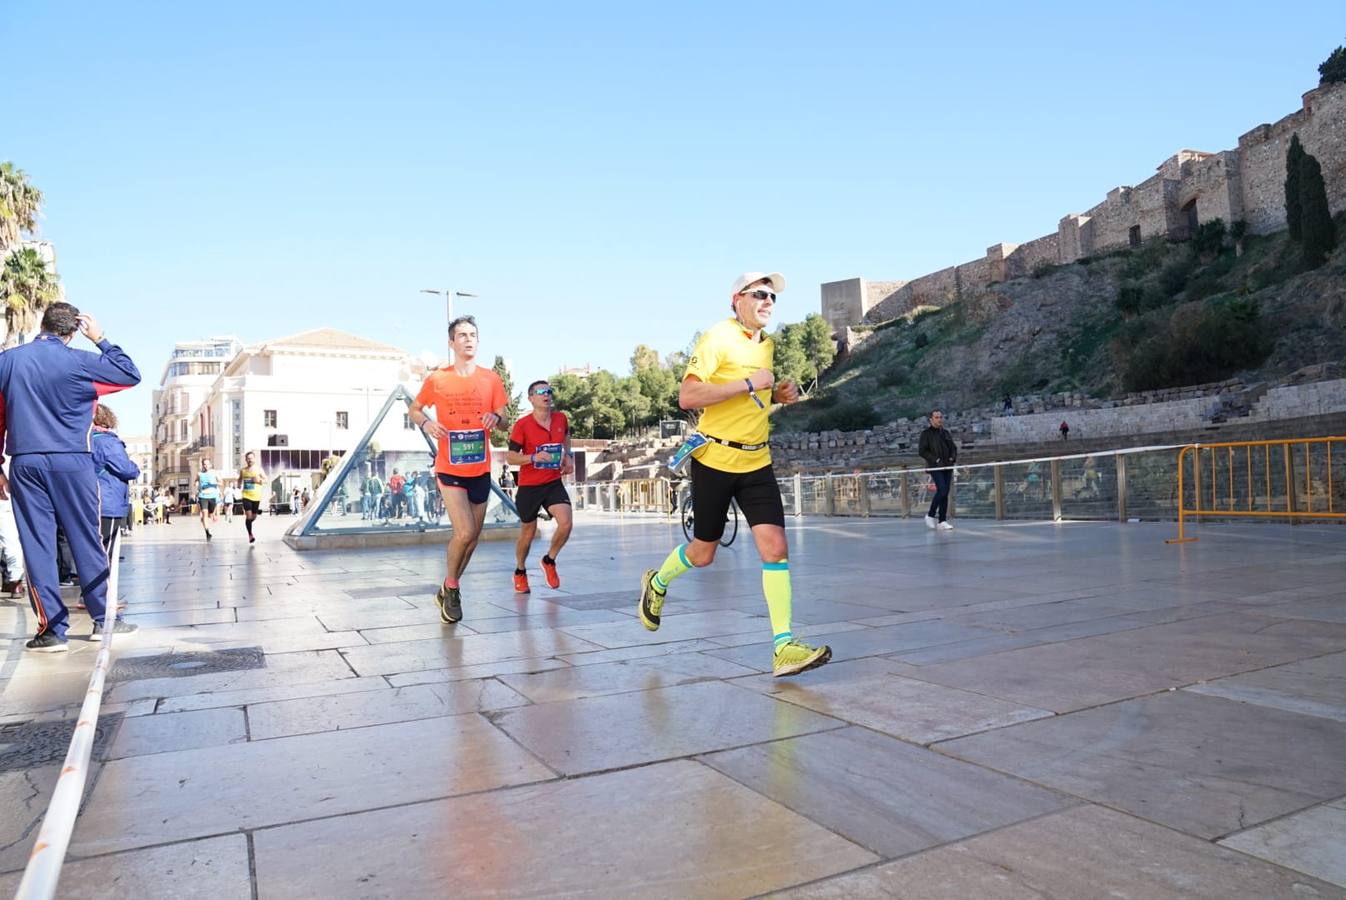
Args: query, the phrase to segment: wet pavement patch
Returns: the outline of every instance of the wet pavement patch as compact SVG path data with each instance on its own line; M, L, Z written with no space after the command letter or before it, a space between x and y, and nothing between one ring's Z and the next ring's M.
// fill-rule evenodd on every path
M150 678L181 677L261 668L265 666L265 658L261 647L229 648L214 651L200 651L173 653L123 659L115 663L108 677L109 682L138 680Z
M57 721L11 723L0 727L0 773L32 769L59 764L65 759L76 722L75 718ZM121 712L100 715L97 723L92 759L103 760L107 743L115 734L123 715Z
M547 596L546 599L561 606L576 610L606 609L619 608L634 604L639 592L631 590L610 592L564 596Z

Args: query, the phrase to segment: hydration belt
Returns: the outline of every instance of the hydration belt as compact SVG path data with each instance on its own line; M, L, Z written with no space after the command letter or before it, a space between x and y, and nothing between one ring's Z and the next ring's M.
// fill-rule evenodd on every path
M769 442L765 442L754 444L747 444L723 439L707 434L704 432L698 432L708 440L715 443L735 449L748 452L754 452L765 448L769 446Z

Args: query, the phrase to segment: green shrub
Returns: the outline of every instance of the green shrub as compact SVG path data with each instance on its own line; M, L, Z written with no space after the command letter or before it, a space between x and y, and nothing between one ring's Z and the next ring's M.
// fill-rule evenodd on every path
M850 401L813 416L809 424L809 431L850 431L863 430L880 424L881 418L869 403L858 401Z
M1172 316L1163 328L1161 318L1153 315L1121 328L1115 346L1124 362L1123 381L1128 391L1141 391L1218 381L1264 361L1271 351L1271 343L1262 325L1256 303L1240 298L1222 303L1187 307Z
M909 378L910 373L908 369L900 364L894 364L892 367L882 373L878 379L878 385L885 387L897 387L906 383Z
M929 343L929 336L923 332L916 335L914 343L915 347L919 349L926 347Z
M1135 315L1144 309L1143 303L1145 294L1145 290L1141 285L1133 283L1123 283L1120 288L1116 300L1116 305L1123 312L1129 315Z
M1319 67L1318 71L1320 75L1320 85L1335 83L1346 82L1346 46L1338 46Z
M1039 279L1056 271L1060 266L1047 260L1041 260L1032 268L1031 277L1035 279Z
M1196 259L1189 255L1165 266L1161 271L1158 278L1158 287L1165 297L1172 298L1181 292L1187 284L1188 279L1197 265Z
M1227 231L1225 224L1221 218L1216 218L1208 222L1199 224L1193 239L1193 243L1196 251L1200 255L1207 258L1219 254L1222 250Z
M1200 269L1189 281L1186 288L1185 298L1189 301L1201 300L1229 290L1225 283L1225 279L1234 267L1235 260L1232 255L1227 254L1221 256L1212 263Z
M829 392L819 391L811 395L808 401L811 407L821 409L829 408L835 406L837 402L837 397L835 393Z

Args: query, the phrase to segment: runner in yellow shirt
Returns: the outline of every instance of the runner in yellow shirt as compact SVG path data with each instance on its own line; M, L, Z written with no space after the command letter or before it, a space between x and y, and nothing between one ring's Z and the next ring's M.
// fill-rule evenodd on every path
M703 409L697 432L706 442L692 453L690 468L692 499L695 512L694 539L673 549L660 568L649 570L643 575L638 612L643 625L651 631L659 629L661 613L670 581L691 569L709 566L714 559L731 501L736 502L751 528L763 566L762 583L774 635L773 675L789 676L827 663L832 653L827 645L815 648L794 639L791 627L791 590L782 498L771 464L767 402L792 403L798 400L798 386L786 379L777 384L772 373L774 345L764 330L771 318L777 293L784 290L786 280L778 273L748 272L738 278L731 289L732 316L704 332L694 351L680 389L679 404L684 409Z
M266 480L264 471L255 465L255 453L249 450L244 457L245 466L239 470L240 498L244 511L245 526L248 534L250 544L255 543L255 537L253 533L253 522L257 518L263 497L263 490Z

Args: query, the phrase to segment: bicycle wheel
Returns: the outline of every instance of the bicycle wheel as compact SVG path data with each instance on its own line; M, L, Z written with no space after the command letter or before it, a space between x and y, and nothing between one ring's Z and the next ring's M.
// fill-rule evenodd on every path
M689 543L694 540L694 513L690 491L683 501L682 506L681 522L686 541Z
M720 541L721 546L727 547L731 545L735 539L737 534L739 522L739 514L736 503L731 500L726 517L725 529Z

